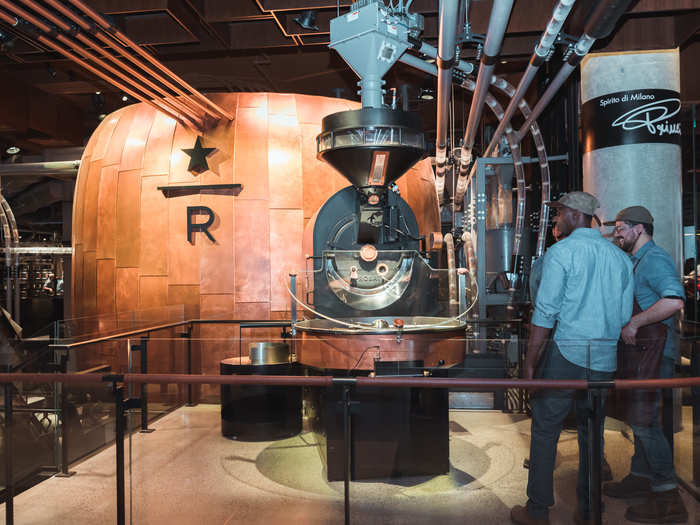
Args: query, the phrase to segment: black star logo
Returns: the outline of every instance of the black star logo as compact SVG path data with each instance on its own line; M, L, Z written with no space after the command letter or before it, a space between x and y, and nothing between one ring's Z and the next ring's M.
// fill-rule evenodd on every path
M204 148L201 144L201 137L197 136L194 147L190 149L182 149L183 152L190 156L190 160L187 170L193 174L197 175L209 170L209 168L206 157L217 148Z

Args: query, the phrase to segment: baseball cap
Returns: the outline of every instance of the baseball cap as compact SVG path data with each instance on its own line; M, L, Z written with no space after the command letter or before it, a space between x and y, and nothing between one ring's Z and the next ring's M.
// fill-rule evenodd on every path
M574 191L564 195L557 201L550 202L550 207L560 207L565 206L591 216L595 215L595 210L601 206L597 198L590 193L578 191Z
M616 222L623 221L647 224L653 224L653 217L649 211L644 206L631 206L620 211L616 216L615 220L605 222L604 225L609 226L615 225Z

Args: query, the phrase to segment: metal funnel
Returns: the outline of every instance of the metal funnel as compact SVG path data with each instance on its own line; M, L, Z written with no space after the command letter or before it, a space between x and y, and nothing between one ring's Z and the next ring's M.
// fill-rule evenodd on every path
M329 163L356 187L379 186L387 186L401 176L425 155L425 141L420 120L416 114L397 110L378 108L361 108L363 109L335 113L324 118L322 122L322 131L317 137L317 157Z

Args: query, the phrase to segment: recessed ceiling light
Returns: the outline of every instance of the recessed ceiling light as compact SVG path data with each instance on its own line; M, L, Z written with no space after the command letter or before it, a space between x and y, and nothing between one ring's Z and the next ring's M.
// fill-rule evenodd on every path
M106 114L104 113L98 115L98 119L101 121L102 120L106 117Z
M6 149L6 153L9 155L15 155L17 154L22 150L18 147L13 145L14 146L11 146Z
M126 95L122 95L121 101L122 100L124 102L128 101L128 96Z
M101 91L95 91L95 95L101 95Z
M501 65L502 64L504 64L508 63L508 60L507 59L504 59L500 60Z

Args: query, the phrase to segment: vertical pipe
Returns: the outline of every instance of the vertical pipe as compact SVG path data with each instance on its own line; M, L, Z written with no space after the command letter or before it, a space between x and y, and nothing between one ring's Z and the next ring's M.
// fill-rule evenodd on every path
M447 233L444 238L444 242L446 247L448 272L449 304L449 314L451 317L456 315L459 303L459 299L457 295L457 278L455 262L454 240L451 233Z
M452 68L455 64L456 52L456 22L458 18L459 3L455 0L441 0L439 8L439 37L438 52L436 63L438 67L437 90L436 152L436 186L439 201L441 202L444 188L444 181L446 161L448 114L452 84Z
M470 108L460 159L460 175L456 195L456 200L461 199L466 182L464 178L467 174L467 169L471 161L471 151L474 145L477 129L483 110L483 104L501 46L513 5L513 0L494 0L489 22L484 49L477 77L476 86Z
M147 383L141 383L141 432L144 433L152 431L148 427L148 408L147 387ZM141 374L148 374L147 355L147 345L149 339L142 337L139 345L141 361Z
M344 430L344 451L345 455L344 468L344 513L345 525L350 525L350 510L349 485L351 474L352 454L351 431L350 392L350 386L343 386L343 408Z
M553 47L555 38L559 33L574 4L575 0L559 0L536 48L510 102L505 111L504 117L499 124L490 142L482 156L489 156L498 143L506 127L510 122L519 102L523 97L542 64L544 63Z

